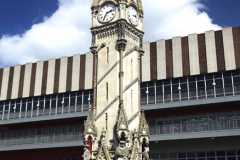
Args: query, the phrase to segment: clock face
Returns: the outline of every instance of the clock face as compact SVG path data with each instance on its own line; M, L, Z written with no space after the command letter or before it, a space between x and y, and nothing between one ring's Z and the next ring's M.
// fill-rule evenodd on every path
M115 6L112 4L108 4L104 6L103 6L101 10L100 11L99 16L99 20L103 22L107 22L113 19L114 15L115 17L116 10Z
M137 25L139 20L138 14L135 8L131 6L129 6L128 9L128 16L130 21L133 25Z

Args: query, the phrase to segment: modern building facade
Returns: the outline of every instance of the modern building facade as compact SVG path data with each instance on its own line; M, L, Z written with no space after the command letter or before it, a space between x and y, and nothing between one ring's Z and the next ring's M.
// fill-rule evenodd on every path
M134 124L131 129L138 128L139 123L136 117L132 119L141 108L145 108L145 115L148 123L150 134L150 159L163 160L240 160L240 101L240 28L225 28L219 31L207 31L202 34L190 34L185 37L175 37L169 40L158 40L154 42L141 43L143 34L142 29L142 8L140 0L117 2L113 0L103 1L94 0L92 9L93 15L93 22L92 31L93 37L92 48L96 43L97 52L89 52L85 54L78 54L71 57L65 57L10 67L0 68L0 160L77 160L82 159L84 142L84 121L88 117L89 105L96 106L97 115L101 115L102 120L97 123L98 127L111 130L116 120L118 107L121 99L127 112L129 122L134 119ZM108 2L116 7L115 16L109 18L109 22L103 23L100 16L96 11L102 9ZM118 43L122 19L126 30L124 39L128 41L122 53ZM139 17L139 22L135 25L128 17L127 11L130 6L135 8ZM142 57L139 53L142 48L145 53ZM113 146L117 147L117 140L113 139L115 143ZM103 131L98 129L98 136ZM107 125L105 119L109 115ZM99 90L93 89L99 85ZM121 5L125 6L121 12ZM110 132L114 137L114 131Z

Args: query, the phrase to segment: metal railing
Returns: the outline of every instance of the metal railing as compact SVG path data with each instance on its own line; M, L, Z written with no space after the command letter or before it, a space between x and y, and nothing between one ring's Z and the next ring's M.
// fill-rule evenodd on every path
M40 117L54 115L70 114L70 113L83 112L87 111L89 107L89 104L84 104L83 107L81 103L81 105L77 105L76 108L74 104L74 106L67 106L54 108L38 109L25 111L21 111L17 112L17 111L8 113L10 112L6 111L4 112L0 112L0 120L9 120L20 119L36 117Z
M172 92L151 94L145 94L145 93L141 95L141 105L155 104L160 103L166 103L178 101L187 101L199 99L215 98L218 97L232 96L240 94L240 85L231 85L227 86L219 86L208 88L203 88L192 90L188 90L176 92Z
M183 133L192 132L197 132L212 131L225 130L240 129L240 120L236 119L234 120L227 120L209 121L204 121L185 123L178 124L164 125L150 126L149 128L151 136L152 135L171 134Z
M15 138L10 138L0 139L0 146L8 146L15 145L32 144L50 143L57 142L75 141L79 141L82 140L82 133L70 133L66 134L57 134L49 135L43 136L45 135L39 136L31 136Z

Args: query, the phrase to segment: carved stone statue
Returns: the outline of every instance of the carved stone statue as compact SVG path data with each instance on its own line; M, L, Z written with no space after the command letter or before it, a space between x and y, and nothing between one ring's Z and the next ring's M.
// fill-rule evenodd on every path
M149 153L148 155L149 151L149 147L145 147L145 151L143 153L143 160L150 160L149 157Z
M90 160L91 158L91 154L89 150L88 151L88 146L85 146L84 149L85 150L83 155L83 159L86 160Z
M117 158L117 160L124 160L128 159L129 153L128 149L125 147L125 141L120 141L120 145L116 148L115 154Z

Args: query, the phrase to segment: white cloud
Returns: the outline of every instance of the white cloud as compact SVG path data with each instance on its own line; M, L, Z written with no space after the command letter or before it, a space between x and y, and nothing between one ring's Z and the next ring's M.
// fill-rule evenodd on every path
M91 44L91 36L90 32L91 22L91 12L90 8L91 4L91 0L59 0L59 9L50 17L45 17L42 23L33 25L31 29L27 31L22 35L4 35L0 40L0 59L1 63L0 68L8 65L23 64L29 62L35 62L39 60L46 60L52 58L58 58L64 56L70 56L74 54L83 54L89 51L89 48ZM212 23L211 17L210 19L206 12L200 12L200 9L205 7L197 0L143 0L145 14L144 25L145 36L144 41L155 41L159 39L166 39L175 36L185 36L191 33L200 33L205 31L214 29L215 30L221 29L221 27Z

